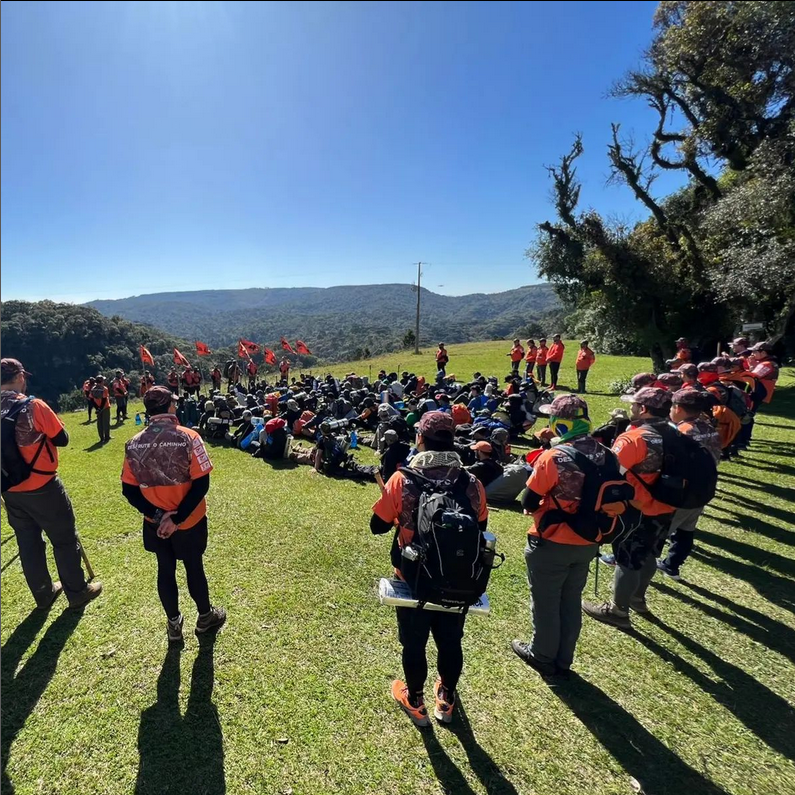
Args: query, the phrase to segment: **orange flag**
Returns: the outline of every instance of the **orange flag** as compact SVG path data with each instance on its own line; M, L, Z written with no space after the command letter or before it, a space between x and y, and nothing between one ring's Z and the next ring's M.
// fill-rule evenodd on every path
M240 343L245 349L249 355L252 355L260 353L260 346L252 342L247 340L241 339Z
M264 351L265 357L265 363L274 367L277 363L277 359L275 353L271 350L265 347Z
M298 353L308 355L312 355L311 351L303 341L297 339L296 345L296 349Z
M178 350L179 349L174 348L174 353L173 357L174 363L185 367L189 367L190 365L188 361Z
M212 352L206 344L202 342L196 341L195 344L198 356L204 356L211 355Z
M291 347L290 343L282 336L280 342L282 348L287 352L295 354L295 350Z
M153 357L149 350L144 346L140 344L139 349L140 357L143 364L147 364L152 366L156 365L155 364Z

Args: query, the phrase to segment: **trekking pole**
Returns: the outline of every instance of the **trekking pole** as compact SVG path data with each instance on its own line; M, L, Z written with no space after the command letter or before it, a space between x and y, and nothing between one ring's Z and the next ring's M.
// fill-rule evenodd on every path
M88 581L94 580L95 575L93 569L89 561L88 557L78 533L76 535L80 549L82 559L86 567L88 575Z
M596 599L598 598L599 560L599 548L597 545L597 553L594 559L595 563L594 593Z

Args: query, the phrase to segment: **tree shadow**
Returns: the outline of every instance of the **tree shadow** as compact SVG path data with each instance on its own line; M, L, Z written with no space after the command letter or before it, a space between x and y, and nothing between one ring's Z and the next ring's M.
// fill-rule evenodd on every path
M734 472L722 471L720 473L719 482L727 480L737 483L737 488L743 489L743 493L749 490L757 491L767 496L772 496L785 501L793 500L793 489L768 482L763 482L757 479L747 478ZM735 493L731 493L736 499L742 496Z
M705 530L699 529L698 534L699 542L706 542L711 545L756 565L763 568L770 569L789 577L795 577L795 560L741 541Z
M747 466L751 467L755 470L762 470L776 474L790 477L795 476L795 467L786 464L770 462L757 459L750 459L741 457L732 461L733 464Z
M184 716L180 714L179 699L181 651L172 645L168 650L157 683L157 701L142 712L138 735L139 767L134 795L160 795L203 792L212 795L224 795L226 788L224 765L223 737L216 706L212 701L214 678L214 652L215 634L201 639L198 653L193 665L188 703Z
M55 619L45 632L36 649L19 672L15 673L20 661L47 619L48 611L34 610L14 631L3 646L0 664L3 702L1 741L2 770L0 788L3 795L14 794L14 787L6 771L12 745L47 687L55 672L58 660L67 642L83 615L83 610L66 610Z
M720 682L704 674L695 666L646 635L636 632L638 641L689 678L702 690L727 709L754 734L771 748L791 760L795 760L795 710L787 701L740 668L728 662L699 643L670 626L652 613L644 614L645 619L668 634L682 646L705 662L719 678Z
M744 614L750 617L743 617L721 610L710 604L706 603L663 583L652 582L652 586L661 592L701 611L706 615L723 622L737 631L742 633L763 646L779 653L795 664L795 631L781 622L776 621L756 611L746 608L707 590L682 581L682 584L712 599L733 611Z
M795 589L791 580L778 576L754 566L719 555L707 550L697 547L692 551L692 556L713 567L733 577L747 582L762 596L774 604L795 614Z
M764 536L776 542L788 545L795 546L795 532L771 524L762 520L751 514L741 514L713 503L709 505L705 514L708 518L725 525L730 525L740 531ZM726 514L728 518L716 515L716 511ZM795 521L795 515L791 521Z
M795 456L795 444L783 441L764 439L754 440L752 451L757 451L764 454Z
M733 513L739 518L745 519L747 515L735 509L750 509L760 514L783 520L791 526L795 523L795 511L780 508L755 499L745 494L739 495L731 493L719 488L720 499L730 505L730 509L722 508ZM795 497L795 489L790 489L788 495L782 495L781 499L785 501L792 501ZM787 492L786 488L781 491Z
M574 673L567 686L551 688L552 692L565 704L596 739L621 765L627 773L639 781L645 795L680 795L684 793L697 793L701 795L726 795L725 791L689 765L653 735L633 716L597 686Z

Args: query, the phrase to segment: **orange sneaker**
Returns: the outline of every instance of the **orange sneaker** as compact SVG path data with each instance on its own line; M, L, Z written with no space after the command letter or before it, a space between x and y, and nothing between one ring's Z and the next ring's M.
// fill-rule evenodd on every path
M408 689L404 682L400 680L394 680L391 687L391 694L394 699L408 715L416 726L422 727L426 727L430 725L427 709L425 708L423 697L419 696L416 707L412 705L409 699Z
M451 723L453 711L455 704L455 695L442 685L441 679L439 677L434 686L435 705L434 714L435 718L440 721L447 724Z

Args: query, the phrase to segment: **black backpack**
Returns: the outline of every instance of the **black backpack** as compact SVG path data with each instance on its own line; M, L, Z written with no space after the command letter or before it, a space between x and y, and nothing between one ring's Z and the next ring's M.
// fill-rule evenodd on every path
M16 433L17 422L21 414L28 411L32 398L27 399L14 401L8 408L3 410L0 420L0 438L2 466L2 478L1 489L4 494L11 487L21 484L35 472L34 466L46 444L46 436L42 436L40 444L30 464L24 460L17 444Z
M571 445L561 444L554 448L570 457L584 476L583 485L576 512L572 513L564 511L553 496L557 508L546 511L537 530L542 539L544 531L551 525L564 522L578 535L590 542L601 543L618 541L633 531L640 521L640 512L628 503L635 497L634 487L622 476L615 455L607 449L603 465L599 465Z
M717 483L717 468L713 456L695 440L666 423L653 428L663 439L663 460L660 477L653 485L643 482L637 472L633 471L643 486L655 500L675 508L693 509L705 506L714 497Z
M410 549L416 556L413 560L403 551L401 573L421 607L427 602L449 607L467 608L475 604L485 592L493 565L494 552L488 549L466 492L469 481L469 474L462 470L451 489L445 490L438 482L430 480L414 470L405 468L400 471L420 492L416 517L416 530Z

